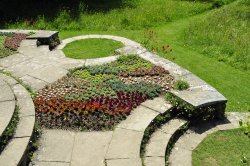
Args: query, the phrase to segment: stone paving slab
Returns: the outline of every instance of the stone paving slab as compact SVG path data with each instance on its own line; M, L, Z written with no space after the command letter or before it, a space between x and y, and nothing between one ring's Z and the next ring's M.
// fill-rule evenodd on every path
M30 99L31 98L29 93L22 85L18 84L17 84L13 86L12 89L14 93L16 98L19 99Z
M141 141L143 137L143 132L133 131L134 130L120 129L116 129L113 134L112 140L111 141L105 158L107 159L130 158L139 158L140 156L140 147Z
M10 101L15 99L14 95L9 85L5 84L5 85L0 86L0 93L1 91L0 98L0 102L3 101Z
M145 156L148 157L165 157L165 153L167 145L171 136L170 134L165 134L167 133L161 132L160 130L156 130L151 137L149 142L146 147Z
M0 61L0 66L4 67L5 68L11 67L12 66L23 62L32 58L33 57L25 55L18 53L16 54L10 55L4 58L1 58Z
M10 121L14 112L15 108L15 101L6 101L4 102L0 102L0 136L1 136L3 132L4 132Z
M33 40L29 39L30 40L25 39L27 40L22 40L20 44L20 47L33 46L37 46L37 40Z
M104 158L110 141L112 137L113 132L111 131L107 131L109 132L78 132L75 137L74 147L73 150L72 155L71 166L104 166Z
M111 160L107 160L107 166L141 166L142 164L140 159L138 158L136 159L119 159Z
M107 57L94 59L87 59L85 65L87 66L102 65L103 64L112 62L116 60L117 58L117 56L111 56Z
M19 164L20 160L23 156L25 152L26 148L27 144L28 145L30 138L28 137L25 137L21 138L16 138L12 139L2 153L1 152L0 159L0 165L3 166L17 166Z
M1 73L0 74L0 79L6 82L9 86L13 86L17 84L18 82L14 79Z
M6 68L6 72L7 71L11 72L14 76L19 78L24 76L30 73L35 70L43 68L45 65L37 63L36 63L29 61L25 61L21 63L19 63L10 67Z
M48 83L44 81L28 75L26 75L20 78L23 82L25 84L31 86L33 90L39 90L45 87Z
M64 76L67 76L65 75L69 72L67 70L57 67L51 66L47 66L45 67L37 70L33 70L33 72L29 74L31 76L47 82L50 83L52 83L56 81Z
M167 100L162 97L156 97L158 98L154 98L153 100L148 100L142 103L141 105L151 109L160 113L164 113L171 108L172 108L172 105L166 101Z
M36 162L32 163L32 166L34 165L35 166L70 166L70 163L66 162L44 162L40 161L42 162Z
M147 166L165 166L165 157L146 157L144 160L144 165Z
M170 165L171 166L192 166L192 158L190 156L192 155L192 151L184 149L178 148L173 148L171 153L176 155L177 156L179 157L173 157L173 155L170 155L169 161Z
M203 87L200 87L198 88L181 91L171 90L171 94L172 93L188 103L194 106L194 107L198 107L210 105L221 102L221 103L225 103L227 100L227 99L211 87L207 86Z
M28 116L24 117L20 117L17 128L16 129L14 136L16 138L27 137L31 137L33 132L33 130L35 123L35 116Z
M74 144L75 134L74 132L61 130L45 130L42 135L40 141L40 146L34 156L34 162L41 161L45 161L50 162L54 161L59 162L71 162L71 157Z
M144 131L151 122L159 113L148 108L142 106L138 106L137 108L132 111L131 115L128 116L126 120L123 121L116 127L120 128L134 130L144 132Z
M171 134L172 135L175 131L177 129L183 125L187 122L186 120L178 119L173 119L171 120L165 124L160 128L158 129L161 131L167 134Z

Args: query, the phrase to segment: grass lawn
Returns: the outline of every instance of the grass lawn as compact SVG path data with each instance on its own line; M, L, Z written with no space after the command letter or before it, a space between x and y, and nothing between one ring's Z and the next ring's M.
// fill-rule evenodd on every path
M242 130L243 129L232 129L234 130L219 131L214 133L210 135L193 151L192 157L192 164L195 166L210 166L225 165L230 166L249 165L250 163L250 149L249 151L250 143L250 139L246 136ZM246 156L248 163L242 163L242 159Z
M120 42L108 39L84 39L82 40L75 41L73 42L68 44L63 50L66 56L70 58L79 59L85 59L98 58L105 57L109 56L114 55L114 51L119 48L123 47L123 44Z

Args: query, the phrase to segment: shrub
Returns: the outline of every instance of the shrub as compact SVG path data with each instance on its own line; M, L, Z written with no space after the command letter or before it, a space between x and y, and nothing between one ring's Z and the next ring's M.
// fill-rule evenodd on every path
M12 50L17 50L18 46L19 47L22 40L26 39L26 34L17 33L10 37L7 37L5 40L4 46L7 48L11 49Z
M189 84L185 81L181 80L177 80L174 86L176 88L174 89L181 90L185 90L189 88Z

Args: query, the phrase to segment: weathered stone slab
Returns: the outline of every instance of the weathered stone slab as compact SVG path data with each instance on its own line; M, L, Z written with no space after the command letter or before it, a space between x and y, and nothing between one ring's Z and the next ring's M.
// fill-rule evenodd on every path
M73 149L75 134L75 133L70 131L56 130L45 130L42 136L40 141L41 145L35 155L34 160L35 161L49 161L54 162L52 161L63 162L70 162L71 160L71 153Z
M27 61L20 63L7 68L5 69L10 72L16 77L21 77L30 73L35 70L43 68L44 66L43 64L35 63L31 61Z
M16 86L15 84L12 88L13 91L15 95L18 100L21 99L25 99L30 98L30 94L29 93L22 85L18 84Z
M6 83L5 85L0 86L0 102L3 101L8 101L16 99L15 98L13 93L10 87L10 85L9 87Z
M170 92L179 97L183 100L187 102L197 108L200 107L215 104L220 102L225 103L227 100L224 96L219 93L214 89L208 86L202 86L204 87L199 87L187 90L182 91L170 90L172 91Z
M169 159L169 162L171 166L192 166L192 160L191 155L192 157L192 151L184 149L177 148L173 148Z
M25 137L23 138L15 138L11 140L0 156L0 165L3 166L14 166L18 165L24 154L30 139L29 137Z
M31 58L30 56L25 55L17 53L18 54L14 54L7 57L3 58L0 59L0 66L7 68L12 66L23 62Z
M88 66L99 65L112 62L116 60L118 56L111 56L107 57L94 59L87 59L85 65Z
M187 122L187 121L180 119L173 119L171 120L162 126L160 129L162 132L172 135L175 131Z
M138 47L129 46L125 46L125 47L120 48L116 50L115 51L116 54L126 55L133 54L137 54L141 52L140 48L139 50Z
M20 112L19 110L19 117L30 116L34 116L35 114L35 110L33 102L34 101L30 98L25 98L23 99L18 99L17 101L17 105L22 111Z
M72 154L71 166L81 166L79 165L88 166L104 166L104 162L105 154L107 150L109 143L112 137L113 132L109 131L110 132L81 132L77 133L75 139L74 148Z
M20 42L20 47L33 46L37 46L37 40L22 40L21 44Z
M146 151L145 156L148 157L165 157L165 153L167 145L171 136L170 134L167 134L161 131L162 130L158 130L154 132L149 141L149 142L146 147Z
M39 31L35 31L34 30L35 34L28 36L27 39L34 39L45 38L49 38L59 33L57 31L53 31L41 30L37 30Z
M184 76L180 79L182 79L188 82L189 86L192 87L200 86L207 85L207 83L198 77L193 74L189 74Z
M146 157L144 160L145 166L165 166L165 157Z
M24 84L29 85L31 86L33 90L39 90L46 86L48 83L39 79L33 77L28 75L26 75L20 78L23 82Z
M46 162L41 161L39 162L32 162L32 164L30 165L35 166L70 166L70 163L68 162L48 162L44 161Z
M16 138L25 137L31 137L32 135L33 130L35 122L35 116L27 116L25 117L21 117L19 120L18 126L17 126L14 137ZM22 112L22 110L19 111Z
M10 122L11 119L15 109L15 101L6 101L4 102L0 102L0 137L4 131L7 127Z
M150 123L159 113L148 108L142 106L138 106L137 108L132 111L131 115L128 116L126 120L123 121L116 127L121 128L133 130L140 131L144 132L144 131Z
M5 82L11 86L12 86L18 83L16 80L9 76L3 75L5 74L0 73L0 79L4 80Z
M162 97L156 97L158 98L154 98L153 100L148 100L142 103L141 105L142 105L160 113L164 113L165 112L171 108L172 108L172 105L166 101L167 100Z
M47 53L39 50L38 49L36 46L27 46L25 47L20 47L18 48L18 52L24 55L28 56L32 58L33 57L43 56Z
M51 66L46 66L46 67L36 70L35 69L32 73L28 74L31 76L47 82L50 83L52 83L56 81L64 76L68 73L68 71L62 68Z
M110 159L127 158L139 158L140 156L140 146L143 136L143 132L133 131L134 130L120 129L116 129L113 134L112 140L111 141L106 155L106 159Z
M141 162L140 158L136 158L132 159L121 159L107 160L107 166L142 166L142 162Z

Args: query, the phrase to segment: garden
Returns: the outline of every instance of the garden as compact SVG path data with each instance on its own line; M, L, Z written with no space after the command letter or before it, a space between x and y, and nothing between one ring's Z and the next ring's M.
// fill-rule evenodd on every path
M249 139L250 83L250 60L249 56L250 34L250 5L249 0L186 0L182 1L178 0L116 0L103 1L77 0L71 3L64 1L56 5L57 1L32 2L25 0L20 6L13 0L2 0L0 4L0 29L30 29L30 33L8 32L0 32L0 72L14 78L29 91L34 105L36 124L45 131L69 131L74 133L113 132L115 137L117 129L127 129L125 123L129 123L140 107L152 109L144 103L160 98L172 105L169 113L161 113L153 118L143 132L140 148L142 158L146 158L146 149L155 132L175 118L185 119L189 122L180 127L173 133L165 150L164 161L171 157L171 150L175 148L175 142L182 137L190 125L209 123L211 119L218 118L218 109L226 110L226 117L237 112L245 116L247 120L239 121L241 118L236 117L239 122L234 125L236 129L217 131L207 136L192 152L192 165L250 165ZM175 77L171 70L156 64L142 58L142 53L125 55L121 54L116 50L127 48L126 44L120 41L106 38L87 38L66 43L65 47L61 50L56 47L50 48L51 56L38 55L42 58L35 61L39 66L33 70L43 69L43 58L47 57L52 61L59 57L53 53L59 50L65 57L69 63L79 61L84 63L65 69L66 74L55 81L42 80L31 72L24 76L22 72L27 69L19 68L21 74L16 76L11 66L5 67L5 63L11 61L11 55L19 55L26 58L27 54L18 51L23 40L27 41L27 37L34 34L36 30L58 30L62 45L64 40L73 39L78 36L95 34L121 36L141 44L148 52L161 57L190 71L213 87L228 100L226 104L222 106L214 104L197 108L177 95L196 90L192 83L196 81L191 79L191 84L183 78ZM86 65L89 61L115 57L112 61L98 65ZM27 84L23 79L31 80L36 79L36 84L42 84L43 88L36 91L32 89L32 85ZM34 140L30 156L31 161L39 142ZM4 150L8 143L1 144L5 138L0 136L0 149ZM150 113L134 120L135 126ZM15 138L15 130L11 129L11 133L7 139ZM109 166L109 158L104 158L105 164ZM18 13L13 13L10 9L16 9ZM20 67L13 61L14 66ZM147 166L147 159L143 161ZM55 73L58 66L55 65ZM51 72L47 72L48 78ZM54 69L50 68L52 74ZM32 53L36 59L36 54ZM32 8L37 10L28 10Z

